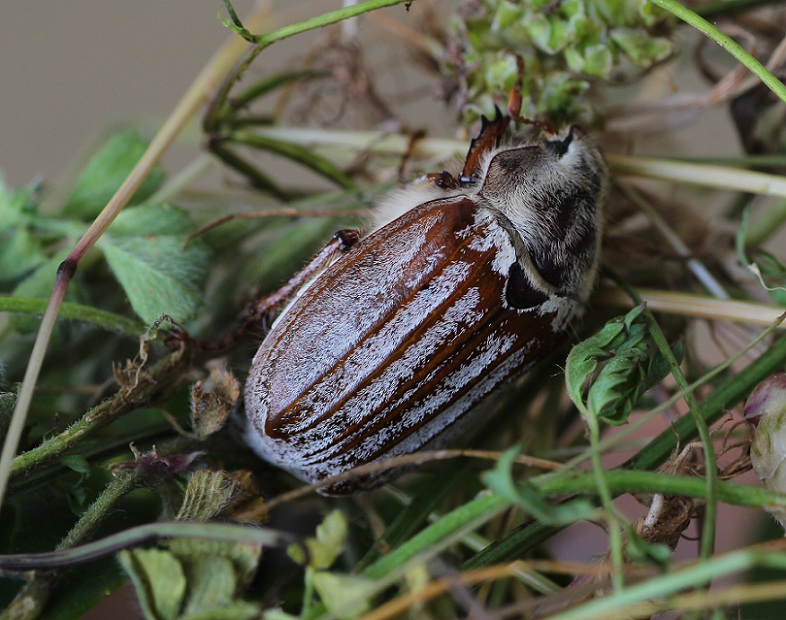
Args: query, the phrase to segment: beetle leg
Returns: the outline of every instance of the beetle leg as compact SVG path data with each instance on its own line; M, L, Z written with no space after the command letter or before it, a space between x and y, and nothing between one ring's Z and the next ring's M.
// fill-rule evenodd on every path
M244 312L237 326L230 332L212 341L201 341L190 337L182 327L175 329L169 338L174 341L184 341L200 352L220 353L231 348L249 332L259 322L269 317L291 298L293 294L312 279L317 274L331 264L337 254L346 252L361 239L360 231L353 229L344 229L337 232L329 243L313 257L306 266L292 277L278 290L251 303Z

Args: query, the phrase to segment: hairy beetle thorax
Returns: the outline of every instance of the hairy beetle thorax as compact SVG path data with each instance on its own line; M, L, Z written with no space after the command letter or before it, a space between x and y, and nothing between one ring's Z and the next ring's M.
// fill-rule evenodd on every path
M499 148L488 154L483 165L483 178L478 194L492 210L497 211L511 235L521 237L522 264L531 264L552 290L586 300L595 280L598 260L601 220L600 210L604 195L605 166L601 153L593 141L580 129L570 127L562 137L532 145Z

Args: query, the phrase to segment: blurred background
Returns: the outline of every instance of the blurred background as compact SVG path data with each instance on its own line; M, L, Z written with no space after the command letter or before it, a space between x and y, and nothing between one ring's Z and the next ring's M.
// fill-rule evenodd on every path
M223 3L212 1L169 0L165 2L106 3L99 0L65 3L53 0L44 0L33 3L8 3L3 6L0 22L0 169L9 184L19 185L37 178L53 179L75 164L74 155L85 153L99 137L119 124L143 122L151 128L164 119L216 48L231 34L216 17ZM234 4L241 16L254 4L251 0L240 0Z

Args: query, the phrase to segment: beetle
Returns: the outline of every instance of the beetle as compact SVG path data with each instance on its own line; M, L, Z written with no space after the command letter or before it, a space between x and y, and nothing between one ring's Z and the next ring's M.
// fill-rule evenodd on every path
M539 357L556 346L582 312L596 280L607 172L601 150L587 133L575 125L557 133L542 128L538 138L505 140L510 119L498 111L493 121L483 118L480 134L471 142L461 174L445 172L428 175L382 200L372 232L355 243L301 289L273 325L253 359L245 389L246 440L261 457L314 484L363 464L451 444L476 424L483 410L476 406L500 385L531 367ZM336 495L371 489L402 473L395 469L321 485L321 494Z

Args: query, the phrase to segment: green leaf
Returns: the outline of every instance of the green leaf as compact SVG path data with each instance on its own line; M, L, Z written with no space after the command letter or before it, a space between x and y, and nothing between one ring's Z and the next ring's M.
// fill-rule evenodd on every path
M224 19L220 12L218 14L218 18L223 25L251 43L255 43L255 37L243 25L230 1L228 0L224 0L224 4L230 16L230 19Z
M752 209L750 205L743 211L735 237L735 247L739 261L749 269L759 280L761 286L765 288L777 304L781 305L786 304L786 266L774 255L761 248L755 247L748 247L747 239Z
M18 188L9 188L0 174L0 281L18 279L42 264L47 259L40 242L33 237L29 226L37 219L37 205L32 201L37 188L34 184Z
M288 554L296 562L302 564L308 563L309 568L316 570L326 569L330 567L343 549L347 533L347 524L344 515L338 510L332 510L316 529L316 537L306 539L306 545L309 552L307 558L299 546L293 545L289 547Z
M189 589L189 593L183 613L185 617L223 608L231 602L237 586L237 582L233 564L227 557L212 557L204 555L191 561L186 566L186 572Z
M630 412L643 394L652 385L647 383L647 378L660 376L660 365L652 361L655 355L642 314L644 305L632 309L625 317L619 317L610 321L597 333L574 347L566 362L566 383L570 397L585 415L597 416L607 423L617 425L625 423Z
M177 520L200 521L205 521L218 515L230 502L239 490L241 486L232 479L223 470L216 471L205 469L199 469L193 473L188 482L182 503L177 515Z
M504 0L498 4L494 15L493 28L499 31L504 31L509 27L515 25L522 17L524 12L524 8L508 0Z
M135 132L125 132L111 136L108 140L93 156L78 178L64 206L64 213L84 219L92 218L99 213L126 178L147 148L147 143ZM164 175L162 168L158 165L146 178L131 199L130 204L140 203L152 194L163 183Z
M61 457L60 461L67 467L73 471L85 475L90 474L90 466L86 458L81 455L76 454L74 455L68 455Z
M584 51L584 59L583 74L599 77L606 77L610 74L613 64L613 56L607 45L598 44L587 47Z
M653 37L643 31L630 28L615 28L609 32L611 38L622 50L635 65L642 67L647 67L670 56L673 51L673 45L669 40L659 37Z
M201 300L202 286L209 270L209 253L205 245L198 241L190 243L185 250L181 249L186 234L191 228L185 215L175 208L159 205L147 205L130 209L118 216L116 223L99 243L112 270L125 291L134 310L146 323L153 323L161 314L167 314L179 322L185 322L194 316Z
M49 299L56 279L58 267L68 255L69 251L66 247L46 260L16 286L12 292L12 296L16 298L28 298ZM13 314L10 318L10 324L18 333L34 333L38 328L40 321L37 317L21 314ZM65 299L71 301L76 300L76 291L74 287L69 287Z
M32 183L26 186L15 188L9 187L5 182L4 178L0 174L0 222L3 222L4 228L9 228L12 226L27 222L27 218L31 215L35 215L37 211L37 207L33 201L33 197L37 191L38 185Z
M251 581L261 553L261 546L251 544L184 538L176 538L168 541L168 550L179 562L188 583L188 588L182 600L182 611L178 618L185 620L206 619L246 620L258 616L258 609L253 605L237 599L237 593Z
M266 610L264 616L264 620L299 620L300 616L289 614L280 609L274 609L270 610Z
M213 608L199 613L184 615L180 620L255 620L264 617L265 620L272 620L272 616L266 610L263 617L259 608L251 603L243 601L234 601L220 608Z
M150 235L167 236L175 236L180 235L184 237L192 232L194 228L186 212L181 209L167 204L153 203L134 207L121 212L112 224L108 234L116 237L123 236L146 236Z
M618 318L610 321L597 333L574 346L567 359L565 376L569 395L576 402L582 401L583 387L597 367L599 359L606 356L605 350L613 347L622 333L624 328L623 322ZM639 307L639 313L644 309Z
M534 45L538 48L547 53L553 53L554 51L550 45L550 40L552 36L552 23L545 14L539 12L530 15L525 24L528 33Z
M348 529L346 519L340 510L335 509L330 512L316 529L316 537L308 539L307 544L311 554L310 566L317 570L329 568L342 551L345 542Z
M142 610L147 620L174 620L178 618L187 586L182 566L172 553L156 549L145 549L143 550L122 551L118 555L118 559L124 569L129 575L135 588Z
M18 278L42 263L46 258L39 243L35 241L27 228L19 227L7 229L5 233L0 233L0 281Z
M517 445L505 451L498 460L493 470L484 473L481 477L484 483L495 493L516 504L538 521L546 525L566 525L582 520L590 520L594 518L596 511L595 507L589 502L585 500L574 500L558 506L551 506L534 486L525 481L514 481L512 474L512 467L516 457L520 451L521 446Z
M587 402L589 409L606 422L615 425L623 424L638 399L645 375L645 363L648 359L646 343L639 346L618 350L616 355L605 363L590 388L587 397Z
M338 575L323 571L318 571L313 576L313 585L326 607L336 616L343 618L356 618L368 610L369 606L368 602L370 598L377 590L375 584L356 576Z

